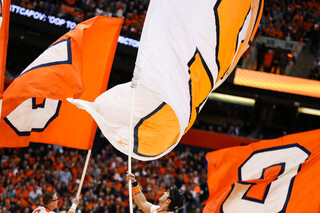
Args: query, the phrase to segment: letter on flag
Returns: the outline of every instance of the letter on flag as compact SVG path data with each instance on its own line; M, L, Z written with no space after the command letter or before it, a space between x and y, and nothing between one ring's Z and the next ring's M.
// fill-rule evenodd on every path
M212 152L207 154L208 168L208 175L209 197L203 213L221 212L228 213L246 213L250 212L269 213L283 212L294 213L299 212L318 213L320 205L320 178L317 177L320 170L320 129L307 132L294 134L271 140L265 140L242 147L235 147Z
M133 85L135 85L135 91L133 109L133 135L129 136L131 104L131 92L130 83L118 85L100 96L92 103L79 100L69 100L74 104L86 110L93 116L106 138L121 152L128 154L128 143L131 136L133 143L132 157L141 160L152 160L163 156L174 148L186 131L191 128L199 112L206 101L209 94L223 82L235 67L240 57L252 42L262 14L263 1L253 0L204 0L200 1L188 0L152 0L149 6L142 34L134 72Z
M67 97L81 98L85 100L92 101L106 90L110 72L123 20L122 18L111 18L103 16L99 16L78 24L74 30L69 32L56 41L22 72L18 78L14 80L4 93L2 113L0 127L0 147L19 147L28 146L30 142L37 142L60 145L80 149L91 149L95 133L97 127L92 117L83 111L66 101Z
M8 37L9 29L10 9L10 0L0 0L0 114L1 112L1 103L3 95L4 85L5 69L6 63L7 49Z

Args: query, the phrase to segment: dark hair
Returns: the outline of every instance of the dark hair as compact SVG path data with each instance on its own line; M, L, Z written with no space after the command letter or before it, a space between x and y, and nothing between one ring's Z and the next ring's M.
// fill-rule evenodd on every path
M56 192L45 192L43 195L42 199L44 204L44 205L48 205L52 200L55 193Z
M170 211L173 211L182 207L183 207L185 200L185 199L180 190L179 191L175 185L174 185L170 187L170 191L168 199L172 200L171 201L168 207Z

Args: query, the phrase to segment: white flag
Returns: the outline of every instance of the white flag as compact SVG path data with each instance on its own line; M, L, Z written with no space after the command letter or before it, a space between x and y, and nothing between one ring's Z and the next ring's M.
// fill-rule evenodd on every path
M177 144L186 131L192 126L198 113L203 106L209 94L223 82L232 71L243 53L252 41L260 20L262 11L262 2L257 0L205 0L201 1L187 0L151 0L143 30L134 73L133 84L136 88L135 93L133 119L133 133L132 138L133 144L132 157L141 160L152 160L160 157L171 151ZM112 88L97 98L93 103L80 100L69 100L76 105L88 111L96 121L106 138L121 152L128 154L128 149L131 103L131 82Z

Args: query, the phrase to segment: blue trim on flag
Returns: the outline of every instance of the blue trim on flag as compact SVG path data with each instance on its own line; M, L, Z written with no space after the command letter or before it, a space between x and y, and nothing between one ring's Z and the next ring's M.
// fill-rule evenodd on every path
M62 102L63 101L59 100L56 110L56 111L53 116L49 119L43 128L32 128L31 131L20 131L11 123L7 117L3 118L4 121L15 131L17 135L22 136L30 136L31 132L40 132L44 131L51 122L57 117L58 117ZM45 107L45 100L47 99L44 99L43 103L37 105L36 102L36 98L32 98L32 109L43 108Z
M220 71L220 63L218 57L219 50L220 38L219 40L220 32L220 26L218 12L218 8L221 2L221 0L218 0L215 5L213 11L214 9L214 13L216 26L216 55L215 57L218 70L218 75Z
M254 185L256 185L256 183L252 183L252 184L245 193L242 198L242 199L259 203L264 204L265 202L265 200L269 191L271 183L279 177L284 172L285 168L285 163L278 163L280 164L275 164L263 169L263 171L261 177L258 179L262 179L266 178L264 176L267 169L273 167L277 166L281 166L281 169L279 173L275 179L267 185L267 186L264 193L262 200L256 199L257 198L248 197L247 194ZM241 181L240 181L239 183L245 183Z
M189 87L190 105L190 111L188 124L190 123L192 114L192 103L193 105L192 99L193 101L192 94L192 82L190 74L191 74L190 68L194 62L196 58L196 54L199 54L200 59L203 66L209 78L211 84L211 88L210 91L211 91L214 85L214 80L210 70L203 57L201 53L197 47L193 56L187 64L189 68L188 71L190 78L188 82ZM197 117L199 112L200 107L204 104L207 99L206 97L196 108Z
M255 28L257 24L260 24L256 21L258 21L259 14L262 9L262 0L259 1L259 6L255 22L253 29L251 33L250 38L252 37L252 33L253 33ZM249 38L249 43L247 43L251 46L252 43L254 39L254 36L251 41Z
M3 6L2 1L3 0L0 0L0 17L2 17Z
M64 39L55 43L50 46L49 47L48 49L53 46L65 41L67 42L67 49L68 59L63 61L61 61L51 62L39 65L32 68L24 72L17 77L19 77L35 69L45 67L57 65L64 64L72 64L72 57L71 42L71 38L69 37L68 39Z
M134 144L133 151L136 155L144 157L155 157L160 155L165 152L165 151L159 154L151 156L152 155L145 155L138 152L139 141L138 138L138 130L140 126L141 126L143 122L156 113L162 109L166 104L167 103L163 102L153 111L149 114L141 119L134 128ZM173 146L175 143L169 147L169 148Z

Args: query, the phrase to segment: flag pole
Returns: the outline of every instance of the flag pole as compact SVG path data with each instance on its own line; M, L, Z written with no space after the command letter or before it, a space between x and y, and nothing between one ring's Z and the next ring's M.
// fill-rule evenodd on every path
M1 21L0 22L0 117L1 119L2 107L2 103L4 88L4 83L6 66L7 52L9 33L10 9L11 1L12 0L8 0L2 1L0 0Z
M82 187L85 177L86 172L88 167L89 160L91 155L91 151L93 150L88 150L88 151L84 167L81 178L80 182L76 196L76 198L79 198L81 191ZM71 208L74 209L76 209L77 205L73 203L72 204Z
M131 173L132 173L131 165L132 145L133 126L133 110L134 98L135 86L133 83L131 86L132 90L131 107L130 119L129 136L129 140L128 157L128 172ZM132 193L132 183L130 178L129 181L129 205L130 213L133 213Z

